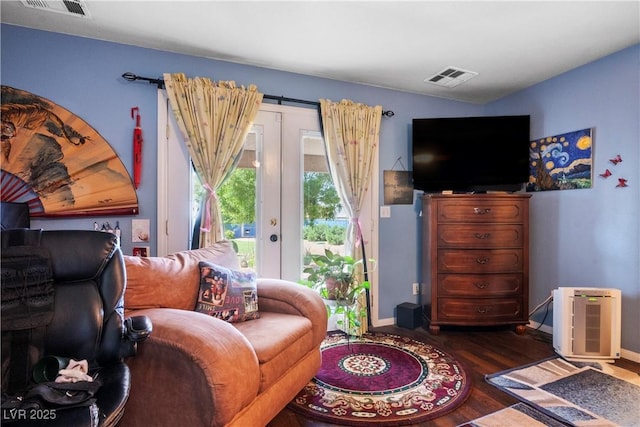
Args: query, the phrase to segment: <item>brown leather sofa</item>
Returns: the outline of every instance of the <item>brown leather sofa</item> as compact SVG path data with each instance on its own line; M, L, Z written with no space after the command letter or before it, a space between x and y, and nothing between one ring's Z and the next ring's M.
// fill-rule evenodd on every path
M259 318L238 323L229 323L195 311L199 280L198 261L204 260L233 269L238 269L238 258L229 242L219 242L212 247L181 252L165 257L125 257L127 288L125 295L125 311L127 315L146 315L153 321L153 333L139 350L136 357L128 360L132 378L131 393L120 426L264 426L282 410L315 375L321 364L320 345L326 334L327 316L323 301L315 292L297 283L270 279L257 279Z

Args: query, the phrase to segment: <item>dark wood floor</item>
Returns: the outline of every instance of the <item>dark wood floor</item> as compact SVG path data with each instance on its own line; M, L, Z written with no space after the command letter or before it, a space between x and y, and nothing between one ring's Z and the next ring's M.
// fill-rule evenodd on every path
M468 329L443 328L438 336L430 335L423 327L412 330L391 326L372 329L377 332L385 332L408 337L436 345L459 360L471 378L473 390L466 402L454 411L439 418L414 426L427 427L452 427L517 403L516 399L488 384L484 379L485 375L537 361L555 354L552 347L551 335L527 328L525 335L518 335L510 328ZM334 425L313 420L299 415L289 410L285 409L274 418L268 427L321 427ZM615 364L640 373L640 364L621 359Z

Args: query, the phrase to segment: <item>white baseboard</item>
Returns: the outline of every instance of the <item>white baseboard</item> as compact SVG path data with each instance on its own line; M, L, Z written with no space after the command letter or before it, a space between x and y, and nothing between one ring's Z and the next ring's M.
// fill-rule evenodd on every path
M621 357L628 360L638 363L640 363L640 353L639 353L624 349L621 349ZM549 334L553 335L553 330L552 326L546 325L544 324L540 327L540 323L530 320L528 326L534 329L538 329Z
M541 331L549 334L552 335L553 330L552 326L551 326L530 320L529 319L529 323L527 326L532 329L537 329Z
M640 363L640 353L639 353L624 349L621 349L621 357L628 360L638 363Z
M624 349L621 349L621 357L628 360L638 363L640 363L640 353L639 353ZM540 323L530 320L528 326L533 329L538 329L543 332L553 335L553 327L545 324L540 325ZM393 326L395 323L395 318L391 318L379 319L372 319L373 327L389 326Z
M395 325L395 319L393 316L392 318L378 319L372 318L372 326L374 327L391 326Z

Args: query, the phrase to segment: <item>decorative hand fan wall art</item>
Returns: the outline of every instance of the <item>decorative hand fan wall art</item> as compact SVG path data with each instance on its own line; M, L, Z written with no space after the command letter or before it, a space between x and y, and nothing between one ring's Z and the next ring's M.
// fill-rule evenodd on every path
M1 91L1 120L2 124L0 162L2 172L0 194L2 201L25 202L29 204L31 217L91 216L100 215L129 215L139 213L137 196L129 173L109 143L85 121L69 111L46 99L25 91L2 85Z

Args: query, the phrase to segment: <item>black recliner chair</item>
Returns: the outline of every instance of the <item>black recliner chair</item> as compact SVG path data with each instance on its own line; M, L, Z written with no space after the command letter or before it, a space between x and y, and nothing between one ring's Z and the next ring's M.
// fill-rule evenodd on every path
M2 231L2 248L34 239L33 234L40 232L39 245L49 251L55 289L53 318L46 327L43 350L43 355L53 355L88 361L93 372L97 372L102 384L95 396L96 400L91 412L84 407L55 411L55 419L43 420L2 420L11 422L6 425L87 426L112 426L117 424L124 412L130 389L130 372L124 360L135 355L137 342L144 340L151 332L152 327L149 319L145 317L124 318L124 295L126 284L126 275L123 257L116 236L110 233L80 230L49 231L15 229Z

